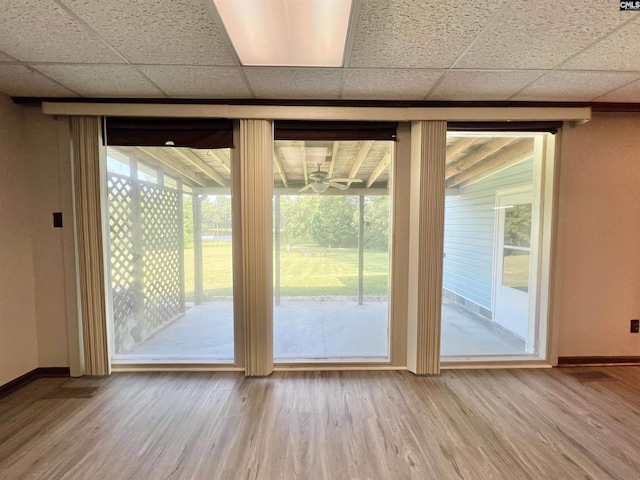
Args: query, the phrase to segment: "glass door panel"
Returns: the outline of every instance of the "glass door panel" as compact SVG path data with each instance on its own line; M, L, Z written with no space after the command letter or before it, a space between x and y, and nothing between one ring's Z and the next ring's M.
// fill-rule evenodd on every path
M274 180L274 359L281 362L316 361L387 361L389 357L389 268L390 216L389 191L392 142L326 142L276 141ZM359 168L354 167L359 154Z
M444 359L459 357L507 357L517 355L536 355L542 335L536 315L536 297L539 250L542 154L540 146L545 134L450 133L447 140L449 153L447 157L445 217L441 354Z
M107 147L107 187L109 218L109 264L111 287L111 328L113 360L117 362L206 363L233 362L234 356L232 299L231 190L192 170L192 163L198 163L218 172L227 185L231 172L220 159L229 158L228 150L207 151L183 148L137 147Z

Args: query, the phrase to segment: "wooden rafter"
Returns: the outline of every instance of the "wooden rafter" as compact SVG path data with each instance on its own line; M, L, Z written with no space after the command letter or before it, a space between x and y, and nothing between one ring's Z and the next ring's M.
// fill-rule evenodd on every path
M210 154L221 163L222 167L226 170L227 174L231 172L230 164L230 160L227 158L225 153L219 150L209 150L207 154Z
M332 177L339 149L340 143L339 141L334 141L333 145L333 149L332 153L331 160L328 171L328 177L330 178Z
M373 145L374 141L364 141L361 145L350 171L348 178L356 178L357 175L369 151Z
M357 187L348 189L348 195L365 195L369 196L376 195L389 195L389 189L382 187L375 187L368 189L361 187ZM290 187L286 188L282 187L276 187L274 190L274 194L279 195L318 195L310 189L301 193L299 188ZM324 196L341 195L345 195L345 191L332 188L330 188L321 194Z
M384 171L390 163L391 159L391 152L387 151L380 161L378 163L371 174L366 184L366 188L370 188L373 184L379 177Z
M459 154L463 152L477 141L479 137L462 137L455 142L447 148L446 153L446 163L448 164L452 162L455 157Z
M449 178L467 169L476 163L493 154L515 140L513 137L501 137L499 138L495 138L488 141L476 150L463 157L457 161L446 166L445 173L445 178Z
M161 158L145 148L146 147L138 147L125 151L121 150L117 147L109 147L115 149L121 153L128 156L132 155L141 160L154 166L158 166L171 172L171 174L181 179L185 185L192 187L205 186L209 185L194 172L181 165L170 161L165 158Z
M222 175L215 170L189 149L185 149L171 148L170 150L176 157L193 166L202 173L220 185L226 187L229 185Z
M469 185L490 175L520 162L533 155L533 139L520 139L511 144L498 152L486 158L483 162L474 164L473 166L448 179L446 183L447 188L461 188Z
M136 152L159 163L168 169L176 172L182 176L190 180L200 186L208 186L208 183L197 173L180 163L175 162L166 152L157 150L155 151L151 150L147 147L137 147Z
M273 156L274 164L284 186L288 188L288 181L287 176L282 164L280 157L281 151L277 146L274 150Z

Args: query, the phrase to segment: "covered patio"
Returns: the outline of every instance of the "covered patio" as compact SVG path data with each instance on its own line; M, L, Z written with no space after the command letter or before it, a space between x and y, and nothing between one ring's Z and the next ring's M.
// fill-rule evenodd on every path
M109 147L109 194L111 230L110 254L111 258L116 361L199 362L233 362L232 268L230 191L232 158L230 149L199 149L152 147ZM372 282L389 267L367 272L364 240L376 217L365 217L367 199L388 197L394 142L354 141L328 142L312 141L279 141L274 152L274 250L280 254L274 255L274 358L280 362L342 360L386 361L389 355L388 302L368 300L368 294L377 293L377 300L387 297L387 283L372 291ZM351 197L357 209L355 257L336 259L337 248L327 257L324 246L317 253L307 246L289 254L291 225L281 223L281 209L287 196L320 197L313 187L322 187L322 197ZM461 188L517 161L529 147L524 141L508 136L501 138L468 136L447 139L446 196L459 196ZM442 357L513 355L525 353L523 340L445 300L442 315ZM326 270L339 270L336 285L304 286L299 276L306 272L310 278L319 279L319 271L312 266L332 259ZM229 198L227 207L220 219L205 219L204 211L213 208L209 198ZM326 291L324 301L307 301L306 297ZM225 246L225 257L214 252L213 243ZM356 296L354 302L337 301L344 293ZM337 180L344 182L333 188L327 188Z
M274 357L278 360L284 362L302 359L312 361L348 360L386 361L388 340L388 302L365 302L362 306L355 302L313 302L291 301L283 300L282 304L274 306ZM233 314L231 302L212 302L190 307L183 316L155 334L126 354L116 356L116 360L127 360L139 362L167 361L186 362L233 362ZM513 355L522 354L525 348L524 341L487 321L477 318L445 301L442 320L443 356L498 355Z

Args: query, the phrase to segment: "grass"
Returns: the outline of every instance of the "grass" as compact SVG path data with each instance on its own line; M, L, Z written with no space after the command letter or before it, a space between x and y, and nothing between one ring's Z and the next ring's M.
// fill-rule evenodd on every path
M503 269L503 285L505 285L520 289L527 288L529 284L529 270L530 254L524 255L509 255L503 257L504 264Z
M288 253L285 246L281 247L280 274L281 296L347 296L358 295L358 250L354 248L345 248L325 249L314 244L293 245ZM204 242L203 247L203 270L204 292L212 296L230 296L232 292L231 244L227 242ZM364 294L369 295L383 295L387 293L388 285L388 252L364 250ZM185 279L187 300L193 300L194 270L194 258L193 249L185 249Z
M232 296L232 251L230 242L203 242L203 289L206 294L213 296ZM185 279L186 297L187 301L193 301L194 285L194 252L193 248L187 248L184 255L185 261Z

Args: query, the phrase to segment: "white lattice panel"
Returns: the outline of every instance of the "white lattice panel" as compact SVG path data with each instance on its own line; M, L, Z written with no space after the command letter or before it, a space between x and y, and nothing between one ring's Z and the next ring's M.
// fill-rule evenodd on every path
M180 296L181 292L180 277L179 232L178 191L138 181L116 174L109 174L108 183L110 234L110 256L113 303L115 353L124 353L145 340L149 334L173 319L181 312Z

